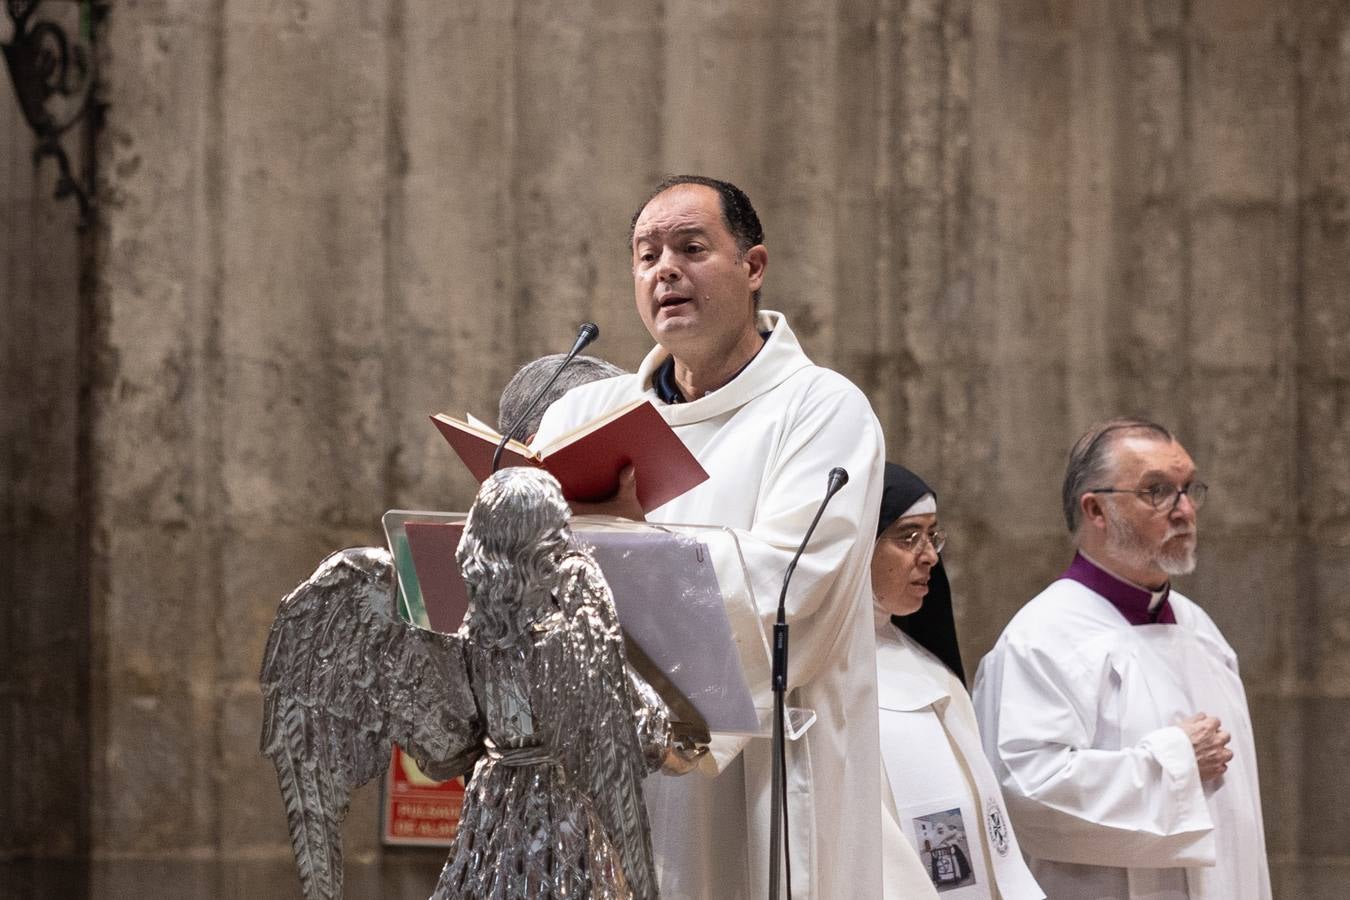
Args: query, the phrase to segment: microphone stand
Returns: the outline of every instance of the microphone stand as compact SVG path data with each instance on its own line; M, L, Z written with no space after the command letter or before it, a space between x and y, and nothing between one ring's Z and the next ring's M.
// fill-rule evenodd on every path
M591 322L586 322L580 327L576 341L566 356L560 363L544 387L537 392L527 407L504 432L494 451L490 471L494 473L499 469L501 455L507 443L511 440L512 436L529 417L540 401L548 392L562 372L582 349L599 337L599 327Z
M788 585L800 557L804 551L826 507L832 498L848 481L848 472L840 466L830 470L827 491L799 547L786 570L773 630L772 687L774 698L774 707L772 761L772 788L770 850L770 900L780 900L780 871L786 875L786 885L789 898L791 893L790 848L784 846L788 823L786 799L785 699L787 676L789 626L786 621L785 610Z

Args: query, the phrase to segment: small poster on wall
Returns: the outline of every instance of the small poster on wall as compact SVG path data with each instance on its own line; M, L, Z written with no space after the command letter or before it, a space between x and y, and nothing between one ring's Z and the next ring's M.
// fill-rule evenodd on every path
M414 760L395 745L385 781L383 809L382 843L391 845L449 846L456 832L464 799L464 781L458 778L443 782L433 780L421 771Z

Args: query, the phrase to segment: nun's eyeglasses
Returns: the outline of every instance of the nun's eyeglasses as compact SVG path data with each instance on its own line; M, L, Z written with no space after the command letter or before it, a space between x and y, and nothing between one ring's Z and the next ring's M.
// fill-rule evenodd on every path
M924 544L928 542L932 545L934 552L940 554L946 543L947 535L944 529L938 528L928 532L919 529L896 532L884 531L881 538L915 555L921 552Z
M1187 495L1196 511L1202 507L1207 496L1207 485L1203 482L1195 481L1180 490L1173 485L1165 483L1159 483L1143 489L1128 489L1102 488L1090 490L1084 493L1127 493L1144 497L1155 510L1170 512L1176 508L1182 495Z

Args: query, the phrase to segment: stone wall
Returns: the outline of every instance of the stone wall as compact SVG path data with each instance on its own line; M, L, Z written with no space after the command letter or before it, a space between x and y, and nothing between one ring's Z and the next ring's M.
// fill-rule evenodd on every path
M90 834L86 797L90 750L88 729L90 651L87 570L90 536L85 513L90 497L88 456L86 336L92 235L80 231L80 211L74 200L54 198L59 169L51 157L34 166L35 136L22 119L7 69L0 63L0 546L0 752L0 897L79 896L87 877L80 861L88 857ZM77 174L85 168L84 130L76 127L63 142ZM0 12L0 44L10 44L15 37L9 15ZM69 10L57 19L70 24Z
M603 328L595 353L634 367L649 343L632 309L624 237L631 209L662 172L701 171L738 181L761 207L771 254L765 306L786 310L811 354L864 386L885 425L891 457L920 471L941 490L967 664L972 668L1016 608L1063 568L1069 555L1055 499L1068 443L1096 418L1140 411L1176 427L1214 490L1203 516L1201 569L1182 586L1212 612L1239 652L1257 726L1272 867L1282 900L1339 897L1350 874L1350 815L1340 803L1350 742L1350 420L1350 11L1343 2L1006 0L1002 2L683 0L309 2L301 0L118 3L99 36L110 109L98 152L102 180L96 291L83 312L64 260L72 250L69 207L50 203L0 99L0 247L5 391L6 539L38 542L57 563L6 566L25 606L7 606L5 636L26 668L4 678L6 713L22 724L4 744L8 811L55 801L85 844L18 829L12 859L41 848L94 860L84 887L95 896L286 897L297 894L273 774L257 753L259 652L278 598L334 547L380 541L379 515L388 508L464 508L473 486L425 418L434 410L494 412L496 393L519 362L566 347L584 317ZM347 828L349 896L426 896L439 855L378 848L373 787L358 796ZM86 623L88 703L40 680L44 648L80 664L80 641L33 610L51 593L78 600L61 620ZM33 787L16 761L60 720L65 753L90 741L62 781ZM70 520L87 522L87 541L70 538Z

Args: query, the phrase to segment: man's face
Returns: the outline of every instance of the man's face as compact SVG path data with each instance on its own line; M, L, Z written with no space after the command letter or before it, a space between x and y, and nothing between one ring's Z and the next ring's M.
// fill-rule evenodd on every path
M761 245L741 253L723 219L718 194L707 186L685 184L667 189L648 202L635 223L632 251L636 307L652 338L677 357L704 357L732 347L755 329L755 311L752 296L762 283L767 253Z
M1103 561L1138 571L1145 570L1165 576L1186 575L1194 569L1197 534L1196 510L1188 495L1181 496L1172 508L1153 509L1146 497L1133 494L1101 494L1107 530L1106 551L1113 559ZM1117 471L1111 486L1123 489L1147 489L1159 484L1185 489L1195 480L1196 469L1190 456L1180 444L1139 436L1128 435L1117 440L1115 452Z

